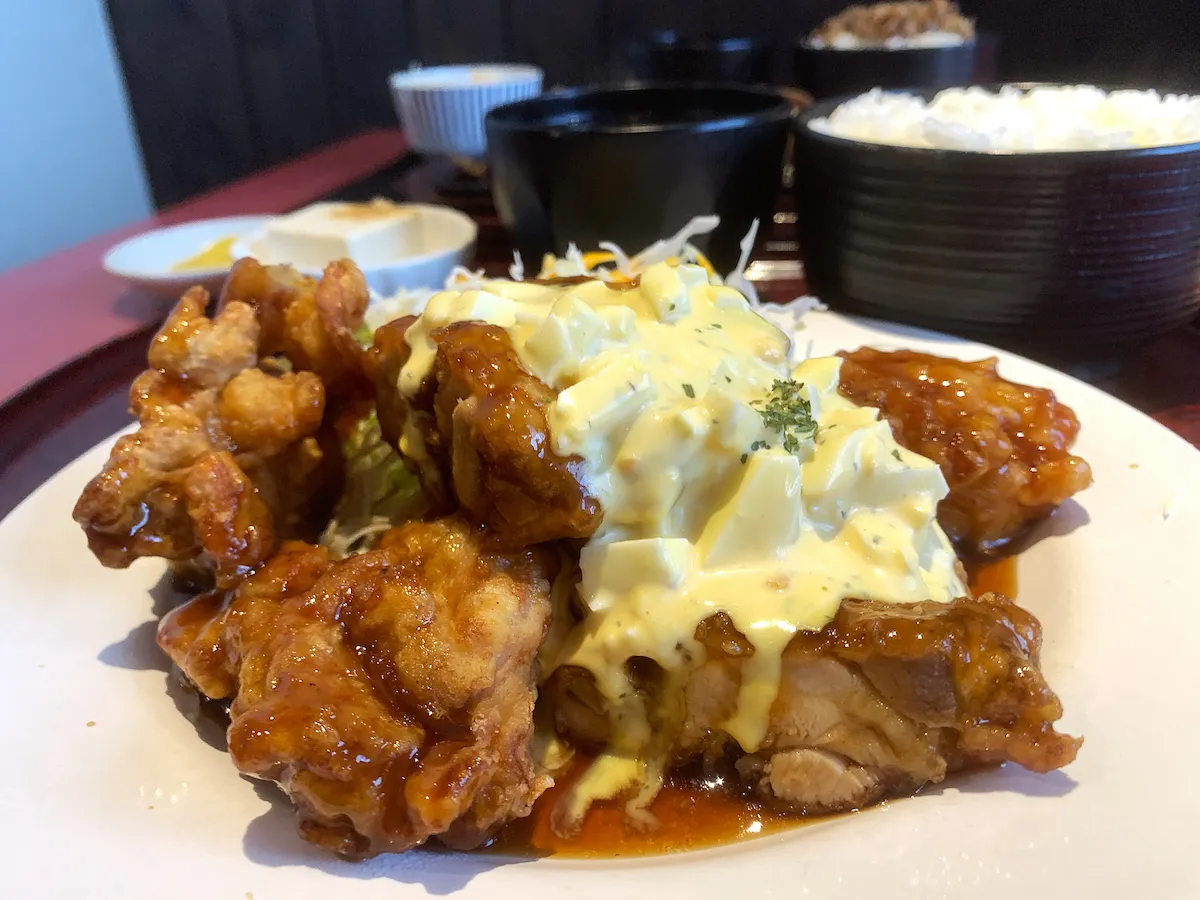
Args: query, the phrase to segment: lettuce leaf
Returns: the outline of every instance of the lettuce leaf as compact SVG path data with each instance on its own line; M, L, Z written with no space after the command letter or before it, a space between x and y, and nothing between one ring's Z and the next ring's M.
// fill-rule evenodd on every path
M383 439L376 413L373 411L358 422L343 443L345 463L345 487L331 520L320 540L336 557L350 556L370 549L378 535L396 525L422 514L427 505L417 476L408 470L398 452Z

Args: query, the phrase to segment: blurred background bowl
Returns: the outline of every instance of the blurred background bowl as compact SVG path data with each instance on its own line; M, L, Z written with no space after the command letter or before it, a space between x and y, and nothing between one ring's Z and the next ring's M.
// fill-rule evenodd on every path
M418 217L419 244L412 253L384 263L370 265L357 261L371 290L381 295L390 296L400 290L427 288L440 289L456 267L469 265L473 259L478 236L478 225L471 217L455 209L437 205L409 203L403 206ZM325 264L333 259L307 262L273 256L269 247L265 227L245 236L232 247L234 258L251 256L268 265L286 264L311 277L320 277Z
M541 94L544 73L539 68L526 65L474 64L411 69L391 74L389 85L398 117L410 144L417 152L478 160L484 157L486 149L484 119L488 111L494 107Z
M775 47L769 42L748 37L722 37L710 35L686 37L674 31L658 31L645 40L633 41L628 52L632 75L639 80L654 82L695 82L757 84L768 84L774 82Z
M765 222L772 216L780 187L782 165L792 107L780 93L763 88L692 84L570 90L498 108L486 117L493 196L501 220L511 230L525 261L536 263L545 252L564 253L571 241L583 249L594 249L603 240L615 241L631 253L677 231L694 216L717 213L722 223L716 231L693 241L722 272L733 268L739 256L739 243L756 217Z
M993 154L877 145L824 135L807 127L814 118L828 115L841 101L833 100L813 107L795 122L797 223L809 286L814 293L840 310L932 328L1018 350L1055 362L1082 361L1140 344L1184 324L1197 314L1197 264L1200 251L1200 143L1144 149Z
M796 43L794 50L794 84L819 100L866 91L877 86L886 89L938 89L972 84L976 75L976 55L980 44L976 41L951 46L885 49L838 49L812 46L807 36Z
M214 294L219 292L234 261L233 251L211 254L214 243L229 241L231 249L241 239L264 228L270 216L238 216L194 221L149 231L128 239L109 249L102 260L105 271L174 302L191 286L200 285ZM206 251L211 255L225 258L212 260L212 265L179 267L186 261Z

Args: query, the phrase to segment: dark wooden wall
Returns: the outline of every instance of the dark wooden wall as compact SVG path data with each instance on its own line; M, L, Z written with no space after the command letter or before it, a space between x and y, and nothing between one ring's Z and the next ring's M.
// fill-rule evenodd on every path
M627 42L661 27L688 33L749 34L768 38L778 46L778 77L786 82L789 44L849 0L106 0L154 195L161 206L369 127L395 123L385 76L418 60L424 64L505 60L532 62L546 69L548 86L621 78ZM1200 92L1200 0L963 0L962 5L983 29L1004 35L998 71L1004 80L1049 80L1152 85Z

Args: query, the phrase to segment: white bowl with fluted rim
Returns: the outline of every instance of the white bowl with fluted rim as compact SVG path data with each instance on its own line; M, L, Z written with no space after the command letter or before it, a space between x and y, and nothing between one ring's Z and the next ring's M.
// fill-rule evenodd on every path
M410 145L419 152L482 161L486 152L485 115L495 107L536 96L542 92L543 71L535 66L519 64L472 64L417 68L393 73L388 80L397 114Z

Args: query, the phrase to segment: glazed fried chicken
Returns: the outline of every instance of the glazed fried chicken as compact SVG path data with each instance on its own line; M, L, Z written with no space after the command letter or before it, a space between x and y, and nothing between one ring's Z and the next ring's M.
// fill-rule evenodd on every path
M949 770L1011 761L1035 772L1046 773L1072 762L1082 741L1054 730L1063 708L1038 668L1042 632L1035 618L1001 595L991 594L977 600L962 598L949 605L926 603L909 607L860 601L846 601L832 623L820 632L799 635L785 653L782 689L773 711L767 748L738 762L739 771L762 796L787 809L808 813L857 808L897 792L910 793L923 783L940 781Z
M900 0L900 2L881 2L870 5L853 5L825 21L811 36L831 45L840 36L853 36L867 43L882 44L891 38L907 38L933 31L947 32L969 40L975 37L975 23L961 14L956 3L946 0Z
M540 549L502 556L486 547L484 530L457 517L407 524L388 533L376 549L337 563L317 547L292 542L234 591L202 595L174 611L161 624L158 643L209 698L232 699L229 749L242 773L278 782L297 805L300 833L308 840L347 856L406 850L434 836L452 847L478 847L505 821L525 815L551 781L535 772L529 750L535 694L535 656L548 622L550 581L558 558Z
M261 326L260 355L285 357L295 369L314 373L321 379L331 397L338 398L370 394L370 384L364 365L364 352L354 336L369 303L369 291L361 271L348 260L335 261L326 267L320 281L301 275L288 266L265 266L248 257L237 262L231 271L223 290L220 303L221 310L233 303L245 303L254 310Z
M517 548L553 540L590 537L600 523L600 506L582 485L581 460L554 453L546 413L555 396L552 390L524 369L505 330L473 321L449 325L431 332L437 352L431 374L412 400L401 395L396 383L410 352L403 336L413 320L407 317L379 328L374 339L378 357L377 406L385 433L415 460L427 493L452 506L454 500L475 519L485 524L505 546Z
M1060 504L1088 486L1092 479L1088 463L1069 452L1080 429L1074 413L1048 390L1016 384L998 376L995 359L965 362L908 351L888 352L865 348L842 355L840 392L856 403L881 409L900 445L939 463L951 491L938 508L940 524L962 553L984 557L1002 553Z
M640 646L616 659L612 642L591 656L559 658L628 676L616 691L638 720L613 714L590 671L561 663L539 690L539 650L548 664L589 601L566 574L588 578L578 547L598 532L604 510L586 486L584 459L556 454L549 422L556 392L525 368L508 330L482 322L400 319L377 328L369 351L355 337L369 297L362 275L350 262L330 265L321 282L244 259L232 271L214 317L200 288L185 294L156 339L130 400L141 427L118 442L103 472L86 487L74 513L104 565L125 566L142 555L209 569L216 585L166 615L157 642L202 694L230 706L229 753L240 773L277 783L293 801L303 838L347 857L404 851L433 839L458 849L481 846L509 821L526 816L552 781L534 762L534 709L578 750L616 747L628 726L651 736L633 746L645 770L720 758L748 792L783 810L806 814L857 808L941 779L959 767L1010 761L1042 773L1069 763L1081 742L1054 730L1062 710L1039 670L1040 629L1035 619L999 595L900 605L846 599L831 622L835 597L801 632L780 628L759 659L749 638L764 617L738 619L727 587L680 626L655 606L645 617L669 626L662 646L675 647L682 664L668 673ZM951 489L938 514L960 548L997 553L1091 478L1085 463L1068 453L1079 424L1050 394L1002 381L992 365L863 350L845 357L840 390L855 402L881 408L901 444L940 463ZM730 455L748 473L724 486L748 502L713 506L757 542L756 517L794 482L767 477L800 465L785 447L753 458L770 423L760 407L716 394L742 429ZM617 565L610 592L643 602L651 579L683 584L695 541L663 530L660 547ZM862 541L836 560L847 579L872 561L888 534L898 555L924 545L890 517L867 515L851 523ZM760 321L749 316L747 364L782 366L787 341L774 334L763 351ZM953 554L935 533L949 587L929 575L906 599L949 598L959 591ZM677 422L702 433L719 415L685 418L705 401L688 381ZM782 592L790 575L772 570L760 586ZM340 494L357 512L350 522L331 512ZM896 448L869 414L871 439ZM933 533L931 498L922 508L922 528ZM823 398L832 395L834 367L826 362ZM740 731L731 723L750 709L756 721ZM941 491L936 471L922 462L925 480ZM781 679L773 706L774 667L782 652ZM743 680L755 700L740 709Z
M784 653L780 690L772 708L765 742L754 754L737 754L736 771L747 787L774 807L801 814L821 814L864 807L891 795L909 793L962 767L1011 761L1037 772L1049 772L1073 761L1081 741L1053 729L1063 709L1038 669L1041 634L1036 619L999 594L945 604L925 603L908 606L847 600L834 620L820 632L799 632ZM676 732L672 755L676 761L725 755L733 743L720 728L736 711L742 664L755 650L721 613L702 623L696 636L705 644L709 659L691 675L684 692L684 717ZM547 687L558 730L576 742L597 748L608 741L608 723L589 673L579 669L558 670Z
M314 436L324 416L325 396L320 379L310 373L286 373L273 378L256 369L259 322L246 304L232 303L212 321L204 315L208 293L195 287L179 301L148 353L151 367L133 383L130 406L140 422L138 432L119 438L103 471L86 486L75 507L74 518L84 527L91 549L107 567L124 567L140 556L156 556L179 562L210 558L225 578L247 572L267 558L276 545L275 516L255 486L252 473L267 477L267 459L285 451L300 468L298 482L319 468L323 454Z
M206 317L210 295L199 287L186 292L148 350L149 369L134 382L130 405L140 424L136 433L119 438L103 471L85 487L73 514L86 532L91 549L105 566L126 567L137 557L154 556L211 570L221 583L229 583L266 561L281 539L318 531L338 477L337 443L327 424L327 383L333 383L338 397L352 391L352 353L344 348L366 304L367 288L356 268L332 263L320 285L282 269L265 269L250 259L235 266L215 318Z

